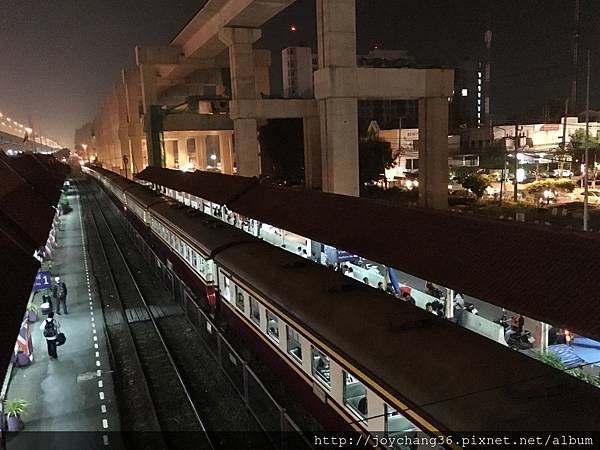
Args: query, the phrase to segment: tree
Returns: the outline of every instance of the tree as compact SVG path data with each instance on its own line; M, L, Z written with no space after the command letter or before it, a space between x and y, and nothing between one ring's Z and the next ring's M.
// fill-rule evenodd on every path
M370 135L367 139L361 140L359 144L359 177L361 188L367 182L381 179L385 169L393 166L391 147L390 143L380 139L375 135Z
M490 178L486 175L480 174L470 174L463 179L462 185L464 188L470 190L479 200L483 195L487 187L491 186L491 182Z
M583 161L585 148L585 137L586 133L584 128L581 128L570 134L570 142L567 151L575 160ZM588 138L588 143L590 152L589 155L591 161L596 161L596 153L600 148L600 139L591 129Z

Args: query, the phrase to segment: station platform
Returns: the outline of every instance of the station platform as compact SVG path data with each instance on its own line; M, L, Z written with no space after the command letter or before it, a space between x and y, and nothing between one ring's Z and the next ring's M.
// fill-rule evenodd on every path
M26 427L21 432L9 432L5 443L8 449L54 448L59 449L106 448L121 448L118 436L119 420L104 330L103 316L94 278L91 272L86 245L79 194L75 189L68 199L72 209L61 217L61 224L58 234L58 246L53 258L52 276L60 276L67 286L67 302L68 314L56 315L67 342L58 348L58 359L49 359L46 343L39 326L46 317L39 314L38 321L30 324L33 347L33 362L25 367L13 367L5 399L23 399L29 404L22 418ZM37 294L32 300L39 306L41 302L41 295Z

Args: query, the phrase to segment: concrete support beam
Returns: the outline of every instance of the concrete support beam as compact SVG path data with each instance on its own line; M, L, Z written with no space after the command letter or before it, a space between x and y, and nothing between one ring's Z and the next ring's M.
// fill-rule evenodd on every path
M446 209L448 204L448 97L419 99L419 206L440 209Z
M323 191L353 196L359 196L359 171L358 148L357 100L350 98L330 99L320 101L321 135Z
M226 174L233 175L232 135L228 133L223 133L219 135L219 145L220 153L221 167L222 173Z
M318 116L316 117L304 117L303 122L304 152L305 180L305 184L308 189L321 189L322 185L322 169L321 152L320 129L320 120Z
M249 118L266 119L280 119L293 118L316 117L319 115L319 111L318 102L313 99L262 99L260 100L234 100L230 102L230 108L229 115L231 119Z
M416 99L428 97L451 97L454 87L453 70L441 69L421 69L365 68L329 67L318 71L314 73L315 98L319 99L334 97L355 97L363 99Z

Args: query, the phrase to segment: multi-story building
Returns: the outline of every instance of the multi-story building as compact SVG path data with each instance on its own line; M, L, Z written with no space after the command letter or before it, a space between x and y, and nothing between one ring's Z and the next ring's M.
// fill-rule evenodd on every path
M312 49L309 47L289 47L282 50L283 93L284 98L313 98L313 60Z

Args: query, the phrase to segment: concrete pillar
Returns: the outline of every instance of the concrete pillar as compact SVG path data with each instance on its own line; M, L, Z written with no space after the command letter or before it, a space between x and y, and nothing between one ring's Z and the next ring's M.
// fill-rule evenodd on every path
M253 45L261 36L261 30L248 28L234 28L229 27L219 30L219 39L229 47L229 54L232 89L232 99L257 99L255 78Z
M219 145L220 151L221 169L222 173L233 175L233 166L232 143L232 135L228 133L224 133L219 135Z
M222 28L219 33L219 39L229 47L229 54L233 100L252 100L257 99L253 45L261 36L260 29L240 28ZM253 118L234 119L235 150L237 161L238 174L245 176L260 176L259 145L257 131L257 120Z
M207 160L207 152L206 139L206 135L200 135L195 138L196 145L197 165L199 170L206 170L208 161Z
M165 161L155 161L160 153L160 150L153 147L157 144L153 143L151 125L151 106L156 105L157 101L156 74L156 69L150 65L143 64L139 66L142 104L144 116L144 131L146 138L148 157L148 159L151 165L157 165L160 163L164 165Z
M320 189L322 186L322 171L321 152L320 129L320 121L319 117L304 117L303 122L304 154L305 178L305 184L308 189Z
M257 119L235 119L234 125L235 151L238 175L251 177L260 175L260 162L259 147L257 131Z
M145 168L142 146L142 132L139 108L142 99L141 92L141 77L139 73L139 69L136 67L132 69L123 70L122 77L125 88L129 142L131 170L133 174L138 173Z
M150 106L156 104L157 100L156 77L156 69L150 65L140 65L139 67L143 110L146 115L150 113Z
M359 170L358 147L357 100L352 98L330 98L319 101L321 125L321 139L322 185L323 191L353 196L359 196Z
M178 139L177 141L178 153L179 165L182 169L187 167L189 163L189 157L187 147L187 143L186 139Z
M175 141L173 141L169 140L164 142L165 159L164 163L164 167L169 168L175 168L175 164L174 145Z
M331 92L326 92L319 99L322 173L322 187L324 191L354 196L359 196L359 186L358 131L357 102L356 98L337 97ZM319 79L325 73L327 79L351 82L352 78L337 76L339 70L356 69L356 9L355 0L317 0L317 33L319 68Z
M419 206L440 209L446 209L448 205L448 99L444 98L425 98L419 100Z
M129 142L131 151L131 162L132 170L134 174L141 172L145 167L145 162L144 155L142 145L141 133L140 136L135 136L131 137Z
M319 68L332 67L356 67L356 7L355 0L317 0L317 30L318 56Z

